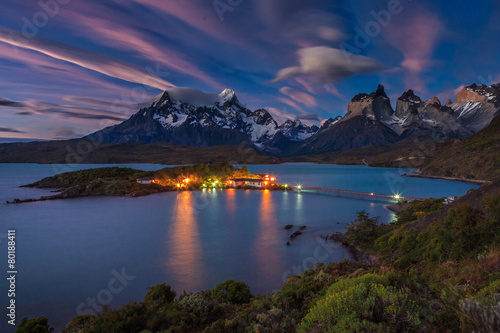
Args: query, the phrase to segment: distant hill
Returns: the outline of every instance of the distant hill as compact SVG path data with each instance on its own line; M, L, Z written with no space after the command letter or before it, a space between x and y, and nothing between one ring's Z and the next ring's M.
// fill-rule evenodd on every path
M500 177L500 116L494 118L490 125L481 131L466 139L460 140L449 141L438 146L438 152L435 157L427 165L422 168L422 174L438 176L445 176L461 178L493 180Z
M169 165L186 164L228 162L241 164L245 163L254 164L268 164L279 163L278 159L263 154L247 146L233 146L195 147L183 146L167 143L126 143L114 144L85 140L63 140L61 141L52 141L21 143L0 144L0 163L48 163L75 164L146 163L153 163Z

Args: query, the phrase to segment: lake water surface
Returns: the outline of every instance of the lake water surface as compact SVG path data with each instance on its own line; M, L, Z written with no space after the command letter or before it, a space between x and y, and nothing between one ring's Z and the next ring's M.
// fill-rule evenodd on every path
M7 272L7 229L15 229L17 238L17 276L16 297L18 324L22 317L46 316L57 331L78 314L95 312L94 307L107 302L113 309L130 301L139 301L144 297L147 287L166 282L179 293L184 290L191 292L212 288L218 283L231 279L246 281L257 294L266 293L281 287L287 276L298 273L317 262L330 262L350 258L348 251L337 243L322 243L319 236L343 230L359 210L365 210L373 216L380 216L383 222L390 222L394 216L384 207L386 203L306 193L239 190L214 190L163 193L139 198L106 197L59 200L12 205L3 204L5 200L34 198L49 194L49 190L18 188L23 185L57 173L111 165L72 165L0 164L0 245L3 271ZM281 182L293 185L313 186L419 197L437 197L462 195L477 185L456 182L400 177L401 170L369 167L304 164L285 164L281 165L249 165L250 172L273 174ZM282 229L286 224L307 225L305 233L285 246L291 231ZM3 306L7 306L7 283L4 278L0 284ZM123 165L144 170L157 170L163 165ZM9 332L15 330L6 324L5 316L0 331Z

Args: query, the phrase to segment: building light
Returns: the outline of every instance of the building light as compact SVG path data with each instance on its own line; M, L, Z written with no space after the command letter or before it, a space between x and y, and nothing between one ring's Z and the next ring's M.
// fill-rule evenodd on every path
M400 194L399 196L398 194L393 197L396 199L400 199Z
M190 181L189 178L187 178L183 181L186 183L188 183Z
M177 187L180 187L182 185L178 184L177 183Z
M270 180L274 182L275 180L275 178L273 176Z
M285 188L288 187L288 184L285 184L284 186Z
M301 185L298 185L297 188L300 189L301 189Z
M268 182L266 181L263 183L266 185L268 185Z

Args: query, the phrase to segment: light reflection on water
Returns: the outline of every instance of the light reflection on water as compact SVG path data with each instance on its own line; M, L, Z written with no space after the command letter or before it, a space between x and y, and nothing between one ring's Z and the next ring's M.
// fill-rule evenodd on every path
M192 193L186 191L177 193L173 214L172 221L168 230L168 241L166 243L169 255L165 267L167 276L172 275L176 280L183 281L188 281L193 286L201 285L202 276L198 273L204 270L203 267L204 262L203 257L198 226L199 221L196 215L194 199Z

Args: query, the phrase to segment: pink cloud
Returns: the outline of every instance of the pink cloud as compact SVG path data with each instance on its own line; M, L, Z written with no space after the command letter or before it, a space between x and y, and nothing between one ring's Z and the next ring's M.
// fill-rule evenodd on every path
M347 97L341 93L339 91L334 84L326 84L322 86L327 92L335 96L344 101L347 101Z
M178 72L194 77L206 83L210 86L221 90L224 87L188 60L186 55L175 51L168 47L160 40L156 39L150 34L143 33L142 29L138 29L130 24L131 17L123 17L110 19L102 7L96 4L95 6L89 6L82 8L75 8L63 16L67 24L76 26L89 38L102 45L109 47L109 46L129 52L138 54L141 57L153 61L154 63L163 65Z
M444 25L435 14L427 12L421 12L392 23L385 31L385 35L390 44L402 53L404 57L401 65L405 73L405 85L407 89L413 89L424 93L426 89L426 85L420 74L428 70L433 64L432 55L436 44L438 40L444 32Z
M311 107L317 106L317 103L315 98L311 95L293 88L289 87L283 87L278 90L282 93L287 96L293 100L304 105Z
M230 6L234 10L225 11L221 21L212 1L199 0L181 1L142 0L134 0L138 3L151 8L156 11L160 11L176 18L196 29L203 32L212 37L241 47L247 49L249 48L248 39L244 37L248 32L240 28L241 24L237 26L232 25L232 29L228 29L228 24L223 21L237 10L241 11L240 6Z
M292 107L297 110L303 113L306 113L306 111L296 103L292 100L288 99L289 98L278 97L277 99L287 105Z
M98 53L78 48L67 44L54 41L38 36L28 39L24 38L22 34L16 31L9 29L0 27L0 41L17 47L37 51L53 58L74 64L112 77L121 79L130 82L142 84L163 90L176 86L167 81L156 76L146 69L141 68L132 64Z
M288 120L292 120L292 121L296 119L296 115L293 115L283 110L273 107L266 107L266 108L270 113L279 125L280 125L287 121Z
M308 92L312 94L316 94L316 92L314 88L313 89L313 84L310 83L306 78L302 77L295 77L295 81L304 87Z

